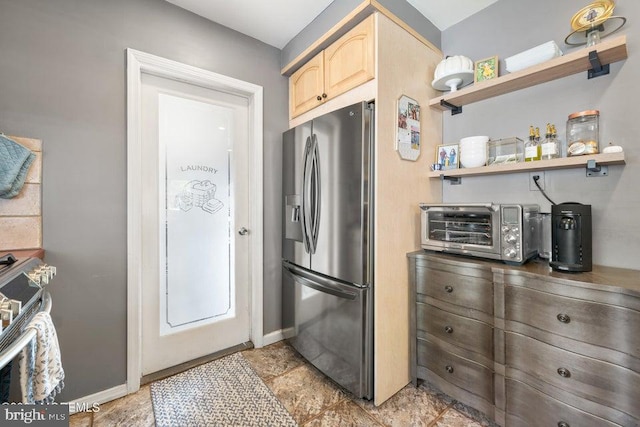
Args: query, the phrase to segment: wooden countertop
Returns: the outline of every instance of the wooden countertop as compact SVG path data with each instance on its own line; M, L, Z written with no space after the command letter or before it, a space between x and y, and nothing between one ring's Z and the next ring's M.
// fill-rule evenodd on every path
M34 249L18 250L6 251L0 252L0 258L8 254L13 254L17 258L37 257L38 258L43 259L45 254L44 249L40 248Z
M428 259L460 266L475 267L483 266L491 269L493 273L511 274L554 278L555 282L559 280L571 285L579 284L595 290L604 285L616 288L623 292L636 296L640 296L640 270L593 265L592 271L572 273L556 271L551 268L546 260L534 259L523 265L509 265L501 262L465 256L420 250L406 255L411 258L420 259Z

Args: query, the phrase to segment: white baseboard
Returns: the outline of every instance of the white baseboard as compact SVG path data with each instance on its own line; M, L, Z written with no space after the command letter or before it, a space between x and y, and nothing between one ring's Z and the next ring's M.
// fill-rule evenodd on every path
M263 336L262 345L265 346L281 341L284 339L283 331L282 330L278 330Z
M126 383L109 389L98 392L69 402L69 411L71 415L76 412L78 408L91 411L95 403L100 404L108 402L127 395L128 391Z

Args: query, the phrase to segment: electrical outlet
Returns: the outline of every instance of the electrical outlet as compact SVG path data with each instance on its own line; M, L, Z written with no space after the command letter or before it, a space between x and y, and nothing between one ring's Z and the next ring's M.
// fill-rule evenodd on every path
M529 172L529 187L530 191L540 191L540 190L536 185L534 178L535 176L539 177L538 181L538 185L543 189L541 190L545 190L545 172L543 171L539 171L537 172Z

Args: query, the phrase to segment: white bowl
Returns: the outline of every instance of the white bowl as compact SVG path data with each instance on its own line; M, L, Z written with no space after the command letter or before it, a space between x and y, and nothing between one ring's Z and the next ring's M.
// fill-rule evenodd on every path
M460 139L460 161L461 167L470 168L478 167L486 165L487 159L487 145L489 138L488 136L473 136Z
M469 154L465 155L465 152L461 150L460 159L461 167L468 168L473 168L482 166L486 165L487 157L486 152L475 154Z
M460 140L460 144L461 146L469 144L473 145L474 144L485 144L488 142L489 138L488 136L472 136L468 137L462 138Z

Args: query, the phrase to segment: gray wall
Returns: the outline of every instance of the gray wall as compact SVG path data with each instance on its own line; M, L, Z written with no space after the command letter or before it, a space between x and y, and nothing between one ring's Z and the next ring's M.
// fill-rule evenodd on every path
M287 126L287 80L280 75L280 50L194 15L162 0L0 0L0 50L2 57L0 68L0 129L9 134L44 139L43 209L45 261L58 267L58 276L51 286L54 301L53 318L58 330L67 378L61 401L70 400L126 383L126 115L125 48L130 47L264 86L264 102L265 298L264 333L280 329L280 226L281 134Z
M317 17L297 35L283 48L281 56L281 67L285 67L313 43L319 39L346 16L362 3L362 0L335 0ZM380 4L405 22L437 47L441 44L441 31L405 0L379 0ZM371 6L366 15L370 14L374 10ZM339 34L335 37L331 38L328 42L338 38ZM342 30L346 32L347 28Z
M634 46L640 45L640 24L636 19L640 14L640 3L632 0L618 0L615 15L625 16L630 20L616 35L626 34L629 53L628 60L612 64L610 75L588 80L585 72L464 107L461 115L444 114L444 143L456 143L461 137L473 135L489 135L493 138L516 136L526 138L530 124L544 129L547 122L555 123L564 141L567 116L571 113L591 109L600 109L600 133L601 149L611 141L624 147L627 165L623 166L609 166L609 177L586 178L584 169L545 172L546 193L557 203L573 201L592 205L593 224L594 264L638 269L637 255L640 251L640 222L637 218L640 207L640 170L638 166L640 123L636 116L640 86L637 81L640 58ZM572 49L563 43L570 30L570 20L574 13L584 6L584 2L560 2L549 0L534 2L527 0L501 0L488 8L444 31L442 35L442 50L447 55L461 54L477 60L498 54L501 67L504 71L503 59L553 39L565 53ZM453 186L443 182L443 197L445 202L511 202L538 203L543 211L550 212L550 204L539 191L530 191L529 173L463 178L461 185Z

